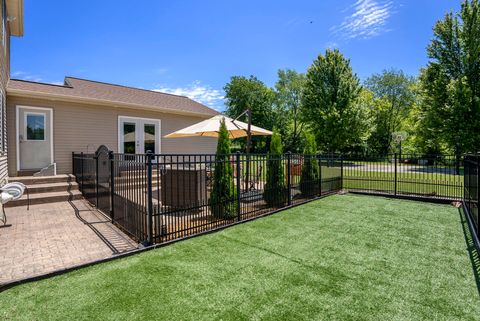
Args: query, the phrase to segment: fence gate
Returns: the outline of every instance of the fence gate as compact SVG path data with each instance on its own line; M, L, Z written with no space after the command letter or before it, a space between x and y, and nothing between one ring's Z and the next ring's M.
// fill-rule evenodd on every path
M107 215L111 216L110 209L110 168L109 151L106 146L102 145L97 150L95 154L97 168L96 169L96 202L97 208Z

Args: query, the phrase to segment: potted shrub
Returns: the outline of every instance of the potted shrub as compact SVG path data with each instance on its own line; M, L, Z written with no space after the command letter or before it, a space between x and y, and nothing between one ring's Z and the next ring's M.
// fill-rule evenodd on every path
M263 197L268 206L282 206L287 202L288 196L288 189L286 185L285 180L283 161L283 148L280 135L275 128L271 138L270 149L267 158L266 183L264 189Z
M302 195L306 197L314 196L319 194L319 181L320 175L319 166L316 154L317 150L316 142L314 136L310 134L306 134L306 145L304 151L304 163L301 171L300 184L300 190Z
M210 198L209 203L213 216L217 218L229 219L233 218L237 215L236 211L237 209L236 190L233 177L233 170L229 160L230 152L230 143L228 131L225 124L225 120L222 120L220 125L215 162L215 167L213 181L213 186Z

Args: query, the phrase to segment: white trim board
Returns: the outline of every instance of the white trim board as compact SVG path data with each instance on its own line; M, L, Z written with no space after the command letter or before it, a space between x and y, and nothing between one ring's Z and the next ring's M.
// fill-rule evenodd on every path
M51 153L50 158L50 164L54 164L54 142L53 119L53 108L40 107L36 107L23 105L16 105L16 117L15 121L16 125L15 131L16 135L15 139L16 149L16 168L17 172L21 171L20 166L20 148L19 143L20 145L19 138L19 109L22 108L26 109L39 110L50 111L50 133L51 137L50 142Z

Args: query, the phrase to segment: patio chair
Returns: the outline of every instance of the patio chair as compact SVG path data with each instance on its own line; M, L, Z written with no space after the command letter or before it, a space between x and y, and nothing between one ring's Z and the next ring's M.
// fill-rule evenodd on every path
M27 210L29 210L29 194L27 186L22 183L18 182L14 182L12 183L8 183L3 186L0 190L0 202L2 205L2 215L0 219L3 223L2 227L6 227L11 225L7 225L7 217L5 211L4 204L8 203L8 202L13 200L17 200L21 198L26 191L27 195Z

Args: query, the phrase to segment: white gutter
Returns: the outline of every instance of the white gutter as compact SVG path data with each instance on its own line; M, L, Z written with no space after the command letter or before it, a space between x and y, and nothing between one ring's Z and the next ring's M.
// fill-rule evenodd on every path
M13 97L24 98L44 99L52 101L59 101L88 104L122 108L128 108L160 112L172 114L203 117L208 118L216 115L214 114L202 113L165 108L154 106L148 106L140 104L128 103L92 98L79 97L68 95L47 93L18 89L7 88L7 96Z

